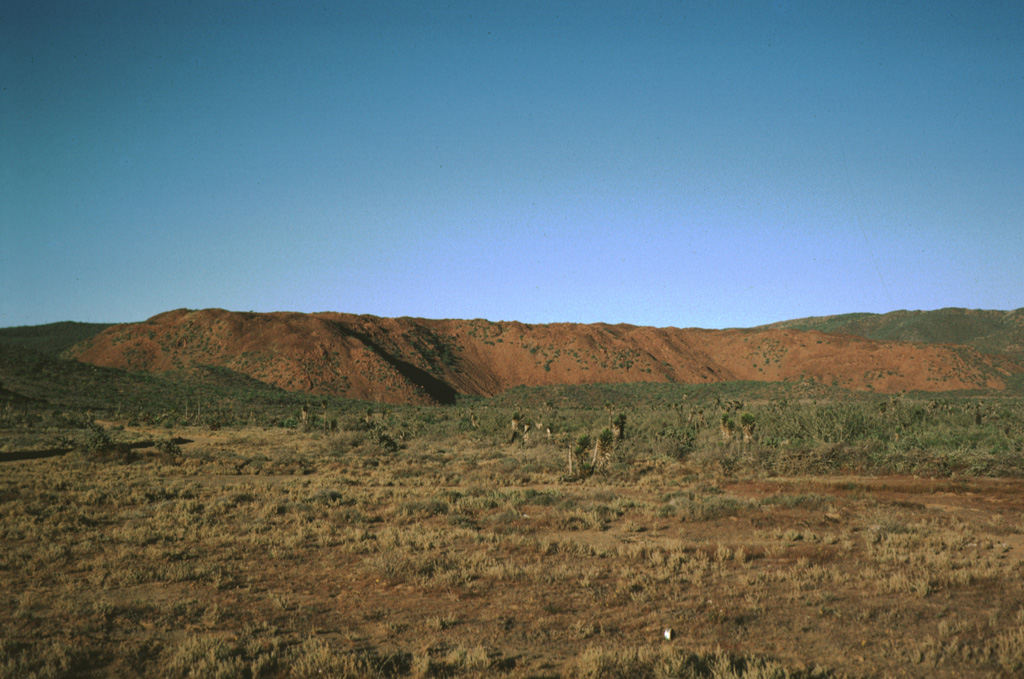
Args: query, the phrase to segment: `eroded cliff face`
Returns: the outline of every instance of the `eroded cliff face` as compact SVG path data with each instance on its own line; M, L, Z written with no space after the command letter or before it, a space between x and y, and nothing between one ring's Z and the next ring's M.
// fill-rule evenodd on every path
M490 396L519 385L649 382L703 383L736 380L772 381L808 379L851 389L896 392L906 390L938 391L1005 388L1005 379L1023 368L1007 357L987 355L963 346L871 340L861 337L789 329L707 330L596 324L529 325L516 322L384 318L337 313L246 313L208 309L170 311L140 323L113 326L70 351L70 356L97 365L152 372L189 371L206 364L227 368L285 389L397 403L450 403L457 394Z

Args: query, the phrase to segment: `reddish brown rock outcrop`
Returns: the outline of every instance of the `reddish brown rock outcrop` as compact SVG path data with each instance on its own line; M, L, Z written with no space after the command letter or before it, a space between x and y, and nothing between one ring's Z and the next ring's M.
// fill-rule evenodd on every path
M596 324L529 325L516 322L384 318L337 313L245 313L210 309L169 311L141 323L112 326L70 352L83 362L132 370L160 372L187 371L206 364L224 367L285 389L392 402L452 402L457 394L494 395L512 386L636 382L704 383L737 380L775 381L809 379L852 389L891 392L906 390L937 391L1004 388L1006 377L1024 369L1007 357L986 355L962 346L874 340L853 336L787 329L707 330Z

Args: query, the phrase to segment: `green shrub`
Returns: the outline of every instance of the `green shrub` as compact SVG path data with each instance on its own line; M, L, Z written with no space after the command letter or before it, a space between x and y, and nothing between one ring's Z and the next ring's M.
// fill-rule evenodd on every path
M101 425L94 423L90 425L84 446L85 451L93 454L111 452L114 447L114 442L112 438L105 428Z

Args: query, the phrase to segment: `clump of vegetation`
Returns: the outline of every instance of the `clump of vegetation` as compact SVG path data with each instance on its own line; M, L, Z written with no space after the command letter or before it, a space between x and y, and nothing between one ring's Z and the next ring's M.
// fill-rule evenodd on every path
M170 437L163 439L156 442L155 446L158 452L170 458L176 458L182 456L182 449L177 439Z
M114 441L112 437L105 427L96 423L92 423L89 427L83 447L86 452L94 454L101 454L111 452L115 446Z
M371 438L381 451L387 453L396 453L399 449L399 445L381 422L372 419L368 424L368 431Z

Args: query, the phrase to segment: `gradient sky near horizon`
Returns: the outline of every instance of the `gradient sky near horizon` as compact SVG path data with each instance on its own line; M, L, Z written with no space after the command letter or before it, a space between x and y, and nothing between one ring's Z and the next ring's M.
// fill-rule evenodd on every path
M340 311L375 315L720 328L749 326L812 315L951 307L1012 309L1024 306L1024 2L1003 2L709 2L531 2L43 2L8 0L0 11L0 327L62 321L127 322L180 307L267 311Z

